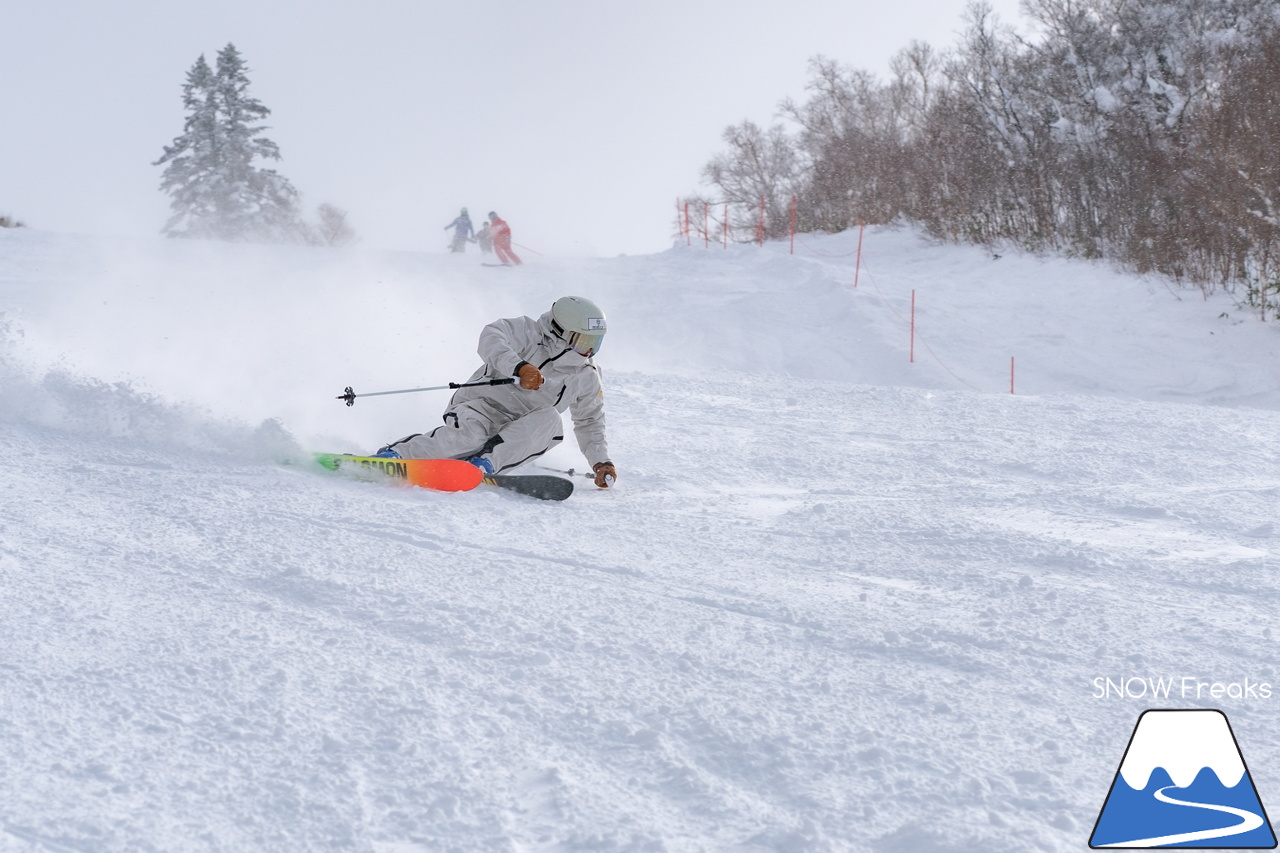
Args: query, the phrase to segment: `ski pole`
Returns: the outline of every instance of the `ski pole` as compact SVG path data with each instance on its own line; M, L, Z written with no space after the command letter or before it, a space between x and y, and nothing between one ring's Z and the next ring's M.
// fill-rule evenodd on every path
M567 475L571 477L576 476L591 480L595 480L595 474L590 472L579 471L572 468L568 469L560 469L543 466L536 466L538 469ZM614 481L614 477L606 477L606 481L611 485Z
M594 479L594 474L576 470L572 468L568 469L561 469L544 466L534 466L542 470L563 474L570 476L577 476L589 479Z
M498 386L516 383L516 377L496 379L465 383L448 383L447 385L358 394L354 392L351 386L346 387L343 394L335 398L344 401L348 407L353 406L356 398L439 390L454 389L483 386Z

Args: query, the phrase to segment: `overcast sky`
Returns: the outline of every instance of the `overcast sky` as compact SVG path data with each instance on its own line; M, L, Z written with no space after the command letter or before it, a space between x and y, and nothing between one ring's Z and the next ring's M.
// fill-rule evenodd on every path
M475 219L494 208L511 223L516 242L534 253L608 256L659 251L670 246L676 196L700 189L700 168L720 150L723 128L747 118L768 125L784 96L803 100L808 60L818 53L887 78L889 58L914 39L949 48L960 30L966 0L898 0L881 4L851 0L589 2L585 0L441 2L368 0L230 0L199 4L174 0L32 0L0 8L0 211L41 229L95 234L156 235L168 215L168 198L158 190L161 168L150 165L182 130L181 87L193 62L234 42L249 65L252 94L272 110L269 133L284 157L275 167L300 191L310 216L322 201L346 209L365 247L444 251L446 225L465 204ZM1016 0L989 0L1001 20L1022 29Z

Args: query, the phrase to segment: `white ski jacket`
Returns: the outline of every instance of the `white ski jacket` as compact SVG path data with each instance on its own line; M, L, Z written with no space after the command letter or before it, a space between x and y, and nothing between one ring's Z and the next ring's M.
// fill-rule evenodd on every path
M478 352L485 364L472 375L469 381L514 377L522 362L538 367L544 378L544 384L537 391L523 389L517 384L459 389L452 398L451 409L469 401L481 398L514 420L541 408L550 407L562 413L568 410L571 414L574 430L580 449L590 464L609 461L600 373L592 359L581 355L551 331L551 316L549 312L536 319L525 317L496 320L481 331Z

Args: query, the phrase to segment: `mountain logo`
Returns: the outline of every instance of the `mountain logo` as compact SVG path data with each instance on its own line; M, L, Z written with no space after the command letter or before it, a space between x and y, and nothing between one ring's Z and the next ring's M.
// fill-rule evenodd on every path
M1217 710L1146 710L1139 718L1088 843L1091 849L1129 848L1276 849L1277 841L1225 714Z

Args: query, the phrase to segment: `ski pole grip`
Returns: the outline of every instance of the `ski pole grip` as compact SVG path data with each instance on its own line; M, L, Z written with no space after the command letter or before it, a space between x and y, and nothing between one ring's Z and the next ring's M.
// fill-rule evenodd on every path
M451 389L457 389L469 387L488 386L496 386L512 384L516 382L516 377L509 377L484 381L465 383L456 383L450 382L448 386Z

